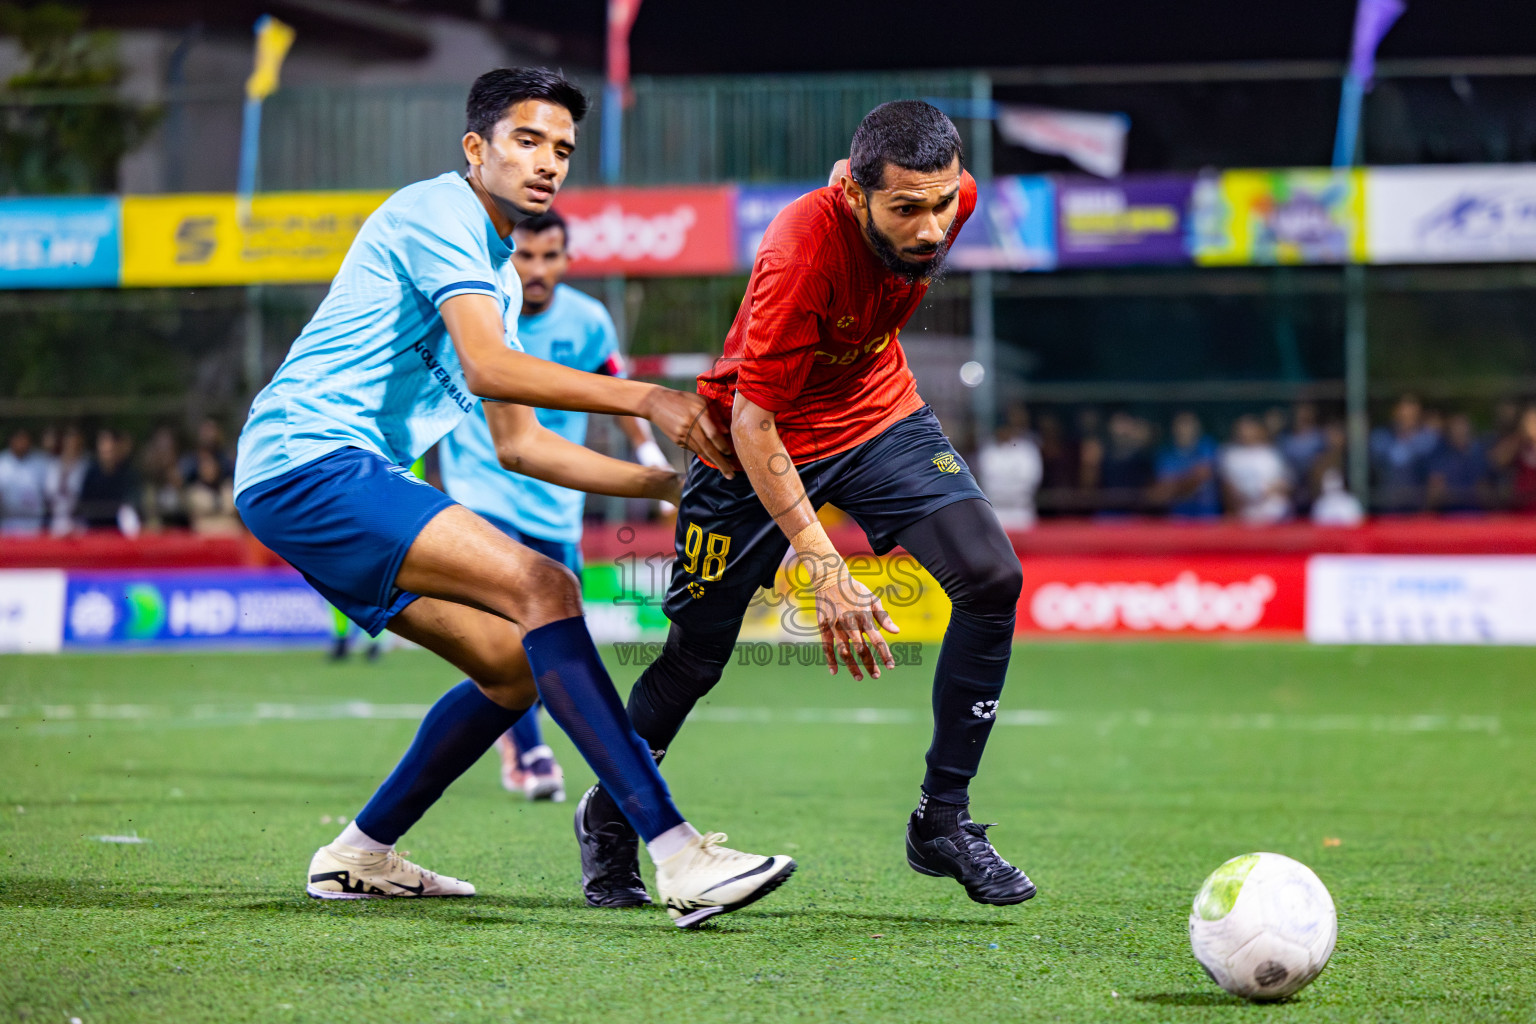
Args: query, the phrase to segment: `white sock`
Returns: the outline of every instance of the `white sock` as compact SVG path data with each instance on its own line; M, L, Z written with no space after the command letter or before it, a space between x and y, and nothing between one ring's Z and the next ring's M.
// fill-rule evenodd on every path
M654 863L659 863L679 852L693 840L698 838L701 834L686 821L665 831L646 843L647 850Z
M392 848L392 844L381 843L370 837L359 828L354 820L348 824L335 841L340 844L367 851L378 852L386 851Z

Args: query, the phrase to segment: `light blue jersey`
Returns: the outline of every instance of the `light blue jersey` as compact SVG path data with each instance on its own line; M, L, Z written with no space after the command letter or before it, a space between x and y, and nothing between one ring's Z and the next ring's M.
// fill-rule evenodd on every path
M544 540L575 544L580 541L585 493L502 470L482 409L466 416L439 447L440 467L444 489L455 500L487 518L513 526L518 532ZM584 371L621 375L615 328L602 303L562 283L555 288L549 307L540 314L520 317L517 330L521 346L528 354ZM588 418L585 413L539 409L535 413L542 426L579 445L585 442Z
M329 292L268 385L256 396L238 445L236 494L346 446L373 452L402 467L412 463L479 405L469 389L438 307L455 294L482 293L495 297L501 306L508 346L517 349L517 319L523 301L520 281L510 259L513 247L499 236L475 193L461 175L452 172L400 189L367 219L349 250Z

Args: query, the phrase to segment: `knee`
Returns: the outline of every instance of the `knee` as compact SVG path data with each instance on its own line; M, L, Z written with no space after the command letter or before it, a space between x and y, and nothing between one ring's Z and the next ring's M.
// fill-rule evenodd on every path
M1022 589L1023 581L1022 566L1017 556L1010 548L1006 553L971 567L953 600L954 605L974 613L987 614L1014 614Z
M520 583L522 612L518 620L526 629L533 629L551 622L582 615L581 586L578 577L567 567L547 557L539 556L526 570Z

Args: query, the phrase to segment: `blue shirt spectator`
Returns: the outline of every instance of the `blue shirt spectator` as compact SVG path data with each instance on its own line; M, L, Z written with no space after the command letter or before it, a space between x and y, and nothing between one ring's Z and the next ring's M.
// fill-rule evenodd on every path
M1413 395L1405 395L1397 402L1392 415L1392 426L1375 428L1370 435L1370 452L1378 506L1387 511L1414 511L1424 508L1429 458L1439 445L1439 437L1436 432L1424 426L1422 406Z
M1427 497L1430 506L1443 511L1475 511L1487 507L1490 464L1486 447L1476 437L1469 419L1464 413L1449 416L1445 437L1427 461Z
M1216 478L1217 446L1212 439L1204 435L1199 421L1194 413L1186 411L1175 415L1172 426L1172 442L1159 453L1156 462L1156 486L1158 497L1167 504L1169 515L1178 518L1214 518L1221 514L1220 494Z

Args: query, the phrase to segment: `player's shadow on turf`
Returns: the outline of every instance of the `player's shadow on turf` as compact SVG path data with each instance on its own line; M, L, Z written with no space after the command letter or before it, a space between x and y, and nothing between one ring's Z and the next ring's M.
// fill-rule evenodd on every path
M1246 1000L1224 992L1216 993L1202 991L1135 995L1132 999L1137 1002L1161 1005L1182 1006L1225 1006L1246 1005Z

